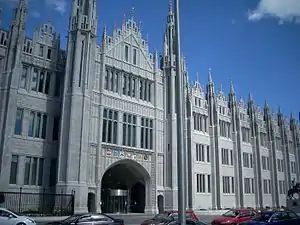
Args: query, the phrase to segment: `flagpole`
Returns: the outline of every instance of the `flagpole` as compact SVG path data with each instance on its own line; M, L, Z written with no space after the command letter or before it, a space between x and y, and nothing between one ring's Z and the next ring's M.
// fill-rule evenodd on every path
M186 182L185 166L186 168L184 157L185 159L185 149L184 142L183 137L184 139L184 134L183 130L184 128L183 124L184 120L183 109L183 95L182 97L183 89L183 84L181 62L180 37L179 11L179 0L175 0L175 44L176 66L176 77L175 81L176 88L175 90L177 102L176 106L177 124L177 149L178 183L178 200L179 222L182 225L186 224Z

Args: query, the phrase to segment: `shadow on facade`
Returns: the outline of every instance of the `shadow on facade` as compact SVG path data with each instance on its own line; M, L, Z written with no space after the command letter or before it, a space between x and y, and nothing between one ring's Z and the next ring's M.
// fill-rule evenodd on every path
M133 166L129 160L124 161L124 163L119 163L113 166L107 170L103 176L102 180L101 197L101 209L103 213L145 213L146 193L146 187L145 182L146 178L141 174L143 174L138 168Z

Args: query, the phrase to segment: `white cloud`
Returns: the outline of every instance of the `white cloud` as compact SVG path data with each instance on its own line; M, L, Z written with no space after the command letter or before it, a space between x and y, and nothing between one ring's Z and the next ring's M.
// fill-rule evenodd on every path
M273 18L278 19L280 25L281 24L285 22L290 22L299 23L300 21L300 0L260 0L260 1L255 9L248 12L248 19L252 21L255 21L260 20L264 18Z
M62 14L65 12L67 4L66 0L46 0L46 4L54 8L54 10Z

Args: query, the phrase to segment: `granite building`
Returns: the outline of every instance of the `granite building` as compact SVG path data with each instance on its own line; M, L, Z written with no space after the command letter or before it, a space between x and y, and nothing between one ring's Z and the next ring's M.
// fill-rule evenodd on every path
M168 13L162 52L149 53L148 41L142 37L140 25L131 16L109 35L104 27L101 46L96 43L98 21L95 0L73 0L68 31L67 50L61 50L60 36L49 21L36 29L32 38L26 37L27 2L20 0L9 30L0 29L0 101L0 124L1 128L0 147L0 191L17 191L20 187L27 192L40 192L45 188L48 192L69 193L75 190L75 212L94 210L108 212L156 212L158 208L171 209L177 208L177 179L176 110L175 81L176 71L174 49L174 17L171 6ZM190 85L184 56L182 58L182 70L185 86L183 95L185 110L185 138L187 169L188 207L195 209L215 209L231 207L256 207L285 205L287 190L294 179L299 180L300 167L299 142L300 132L298 122L291 116L288 120L279 110L276 115L266 103L263 109L256 107L250 93L247 101L236 99L234 88L230 83L230 92L227 97L222 91L215 91L211 70L209 68L206 89L197 81Z

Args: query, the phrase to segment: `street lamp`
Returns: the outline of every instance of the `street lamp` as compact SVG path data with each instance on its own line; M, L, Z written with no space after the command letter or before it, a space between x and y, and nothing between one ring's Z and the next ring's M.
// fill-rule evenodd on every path
M178 172L178 205L179 223L182 225L186 224L186 182L185 176L186 178L185 169L186 165L185 164L185 157L184 134L183 130L184 128L184 122L185 120L183 112L183 84L181 62L180 38L179 10L179 0L175 0L175 44L176 66L176 77L175 82L176 90L175 90L177 102L176 103L177 127L177 166Z

